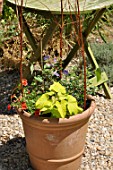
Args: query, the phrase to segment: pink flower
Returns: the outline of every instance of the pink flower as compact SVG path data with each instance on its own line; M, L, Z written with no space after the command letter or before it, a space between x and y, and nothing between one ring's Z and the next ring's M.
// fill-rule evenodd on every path
M22 79L22 84L23 86L27 86L28 84L27 79Z

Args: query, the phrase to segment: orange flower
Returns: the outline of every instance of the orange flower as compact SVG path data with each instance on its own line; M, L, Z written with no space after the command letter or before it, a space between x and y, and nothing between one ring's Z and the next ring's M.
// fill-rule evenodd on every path
M11 109L11 105L9 103L7 106L7 110L10 111Z
M22 79L22 84L23 86L27 86L28 84L27 79Z
M26 102L22 102L21 104L21 108L22 110L26 110L27 108Z

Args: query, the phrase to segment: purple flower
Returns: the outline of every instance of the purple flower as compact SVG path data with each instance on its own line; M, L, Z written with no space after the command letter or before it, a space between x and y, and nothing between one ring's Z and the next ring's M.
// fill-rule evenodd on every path
M48 60L50 57L51 56L44 56L44 60Z
M75 94L73 92L72 95L73 96L75 97Z
M56 57L55 59L54 57L54 63L58 62L57 61Z
M60 76L56 71L52 74L58 77Z
M68 75L69 74L68 70L63 70L63 74Z

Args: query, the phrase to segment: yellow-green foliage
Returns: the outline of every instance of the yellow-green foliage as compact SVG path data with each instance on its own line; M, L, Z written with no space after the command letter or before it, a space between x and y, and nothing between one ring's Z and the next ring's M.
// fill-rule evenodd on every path
M64 87L58 82L54 82L54 84L50 86L49 90L50 91L44 94L37 100L35 106L36 104L36 109L40 109L41 114L44 114L51 113L51 116L54 117L59 118L63 118L77 114L82 112L83 110L83 109L79 107L77 102L76 98L75 98L72 96L67 94L66 91L65 87Z

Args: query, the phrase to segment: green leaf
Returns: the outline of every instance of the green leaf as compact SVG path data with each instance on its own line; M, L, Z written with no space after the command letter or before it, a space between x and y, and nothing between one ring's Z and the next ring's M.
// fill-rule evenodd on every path
M50 111L52 110L47 109L46 111L41 112L42 116L44 113L44 115L52 112Z
M45 93L50 96L52 96L56 93L52 91L50 92Z
M57 94L60 101L66 99L67 99L67 94L62 94L61 92L57 92L59 93Z
M51 113L51 110L52 108L49 109L48 107L44 107L40 110L42 115L43 114Z
M65 118L66 112L66 108L65 110L66 106L65 104L64 106L62 102L62 104L58 101L56 101L55 105L57 108L61 118Z
M43 80L41 76L36 76L38 77L34 76L34 79L41 83L43 82Z
M97 78L97 83L100 79L101 81L101 72L100 68L98 68L95 70L95 74Z
M37 109L41 109L45 107L51 108L52 104L52 102L53 101L49 100L49 96L46 94L44 94L37 100L35 105Z
M84 110L82 108L78 106L76 98L70 95L68 95L68 103L67 107L70 114L71 115L73 115L74 113L74 115L82 112Z
M74 115L82 112L84 110L77 105L78 104L68 103L68 110L70 114L70 115Z
M61 103L61 105L63 112L64 117L66 117L67 109L66 110L67 102L66 100L62 100Z
M32 76L34 69L34 67L32 63L30 67L31 74Z
M44 112L48 110L48 107L44 107L39 111ZM50 110L49 109L49 111L50 111Z
M73 103L68 103L68 106L67 107L70 114L71 115L79 113L78 112L77 107L78 106L73 104Z
M54 84L50 86L49 90L51 91L60 92L64 94L66 93L65 87L64 87L58 82L54 82Z
M52 115L52 117L59 118L61 117L59 112L57 108L53 108L51 111Z
M77 109L78 109L78 113L82 113L83 112L83 108L82 108L78 106Z
M69 103L72 103L77 104L77 102L76 98L70 95L68 95L67 98Z

